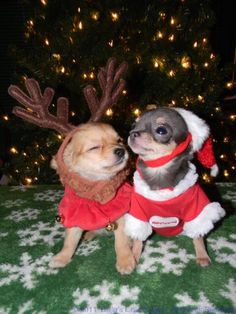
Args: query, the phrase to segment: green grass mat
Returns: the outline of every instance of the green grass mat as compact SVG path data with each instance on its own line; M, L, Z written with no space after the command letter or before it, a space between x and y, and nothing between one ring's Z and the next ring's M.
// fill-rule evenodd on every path
M0 313L9 314L41 314L45 313L50 314L104 313L108 314L123 313L178 314L189 313L193 314L204 313L236 313L236 216L234 212L236 205L236 184L227 183L207 187L213 200L221 199L221 203L228 212L227 216L208 237L208 251L213 263L207 268L201 268L195 264L193 246L191 240L183 236L168 238L155 235L148 240L138 268L130 275L122 276L116 272L115 263L114 241L113 237L104 237L100 236L89 242L80 244L72 261L65 269L53 270L48 267L48 263L53 254L59 251L63 242L64 229L54 219L57 212L57 205L63 193L63 188L56 186L12 187L0 187Z

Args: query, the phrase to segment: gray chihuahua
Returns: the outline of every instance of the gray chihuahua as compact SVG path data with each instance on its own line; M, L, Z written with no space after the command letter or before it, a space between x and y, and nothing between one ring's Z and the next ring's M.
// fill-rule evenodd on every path
M195 249L197 263L203 266L209 265L210 259L205 248L204 237L214 226L215 222L225 215L225 211L218 203L210 201L197 182L198 177L195 166L190 162L196 151L201 151L201 162L211 169L211 174L216 175L217 170L210 140L209 127L203 120L190 111L178 108L162 108L145 112L134 124L128 139L128 144L134 153L138 155L136 170L134 174L134 190L132 194L130 212L126 216L125 232L134 240L133 252L137 261L140 257L142 249L142 243L150 236L153 231L164 236L171 236L183 234L192 238Z

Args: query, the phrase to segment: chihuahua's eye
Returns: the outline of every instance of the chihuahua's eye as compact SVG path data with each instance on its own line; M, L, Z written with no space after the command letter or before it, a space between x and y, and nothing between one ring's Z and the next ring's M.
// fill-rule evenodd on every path
M168 132L165 126L160 126L156 129L156 133L159 135L166 135Z

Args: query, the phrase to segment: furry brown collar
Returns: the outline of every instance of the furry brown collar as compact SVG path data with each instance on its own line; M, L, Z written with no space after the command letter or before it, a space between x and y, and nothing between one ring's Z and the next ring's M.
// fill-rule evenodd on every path
M111 200L115 195L117 190L126 179L129 173L128 169L123 170L110 179L93 181L85 178L74 172L70 172L64 162L63 157L64 151L67 145L70 141L72 137L78 130L78 128L75 128L67 135L60 147L55 157L57 164L57 172L60 177L60 180L64 186L67 185L71 187L75 191L78 196L104 204Z

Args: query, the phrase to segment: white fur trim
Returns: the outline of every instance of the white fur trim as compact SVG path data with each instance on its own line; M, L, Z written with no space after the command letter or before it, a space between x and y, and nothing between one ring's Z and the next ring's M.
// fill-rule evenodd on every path
M216 177L218 174L219 173L219 169L217 164L216 164L212 166L210 171L210 175L213 177Z
M174 108L183 118L185 121L188 127L189 132L192 134L192 141L193 151L196 152L200 149L207 138L209 137L210 131L209 127L204 120L200 118L192 112L181 108Z
M191 221L185 223L183 227L184 233L187 236L191 238L195 238L206 235L209 231L213 229L214 225L214 223L221 219L225 214L225 211L218 202L211 202L213 203L209 203L197 217Z
M193 164L189 162L189 170L188 172L182 180L177 184L173 190L166 189L160 190L151 190L147 183L142 179L137 170L134 174L134 181L135 191L146 198L149 199L156 201L165 201L173 198L178 196L195 184L198 178L198 174L196 172L196 168Z
M125 217L125 225L124 229L125 233L133 239L136 239L141 241L145 241L152 233L152 229L151 225L147 222L145 222L134 217L129 214L127 214L123 217Z

